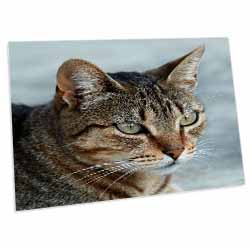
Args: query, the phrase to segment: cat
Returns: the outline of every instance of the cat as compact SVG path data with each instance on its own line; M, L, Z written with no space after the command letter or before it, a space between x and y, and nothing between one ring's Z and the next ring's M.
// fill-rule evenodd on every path
M206 118L203 104L195 97L194 92L197 85L197 76L199 64L204 52L204 46L200 46L189 53L173 61L167 63L157 68L140 73L132 72L105 73L97 66L87 61L79 59L71 59L63 63L58 70L55 96L49 103L32 107L19 104L12 104L15 176L16 210L30 209L97 201L140 196L171 192L171 177L173 173L194 155L198 139L206 126Z

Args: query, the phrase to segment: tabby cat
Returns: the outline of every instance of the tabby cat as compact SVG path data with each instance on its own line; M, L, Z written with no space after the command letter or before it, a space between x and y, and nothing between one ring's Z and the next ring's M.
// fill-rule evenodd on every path
M16 209L20 210L113 199L163 193L172 191L170 181L173 172L194 155L198 139L205 127L205 115L204 108L200 101L195 97L193 92L197 84L197 75L199 62L204 52L204 47L199 47L184 56L159 67L142 73L132 72L105 73L92 63L79 59L72 59L63 63L58 70L56 92L53 100L47 104L33 107L12 104L15 172L16 204Z

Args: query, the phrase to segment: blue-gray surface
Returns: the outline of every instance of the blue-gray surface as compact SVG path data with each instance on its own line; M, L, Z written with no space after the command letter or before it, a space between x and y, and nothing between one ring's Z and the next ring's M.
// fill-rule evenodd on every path
M10 42L10 65L12 96L12 102L23 103L32 105L46 102L53 97L55 89L55 73L62 62L70 58L80 58L88 60L96 64L107 72L126 71L142 71L155 67L175 58L183 55L201 44L206 45L206 51L200 66L199 75L199 86L196 93L205 103L208 120L208 127L203 137L204 143L201 147L203 151L201 158L195 159L177 171L174 180L180 187L186 190L242 184L244 181L235 102L229 51L228 40L221 38L211 38L207 39L177 39L131 40L89 41L38 42Z

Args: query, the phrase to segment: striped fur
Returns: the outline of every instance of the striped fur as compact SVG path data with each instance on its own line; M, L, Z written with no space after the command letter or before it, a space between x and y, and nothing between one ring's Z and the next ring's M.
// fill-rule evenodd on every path
M54 100L44 105L33 107L13 106L16 197L16 206L18 210L96 201L139 196L168 192L172 189L169 185L172 174L180 167L184 166L183 162L194 154L197 141L204 129L206 122L204 108L201 102L193 95L193 91L197 84L197 75L198 67L204 48L199 48L181 58L155 69L143 73L133 72L106 73L91 63L78 59L73 59L65 62L59 69L57 75L57 89ZM139 124L142 129L138 134L125 134L117 128L117 124ZM180 125L183 118L188 118L195 113L197 118L193 123L185 127Z

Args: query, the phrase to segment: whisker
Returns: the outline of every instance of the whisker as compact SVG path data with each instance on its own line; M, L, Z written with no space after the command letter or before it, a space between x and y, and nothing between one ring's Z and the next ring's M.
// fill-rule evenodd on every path
M208 166L209 162L210 163L209 159L210 160L213 155L214 154L210 154L198 152L196 154L195 152L194 159L200 160Z
M221 152L219 153L224 152L224 149L222 148L199 148L195 150L197 151L195 152L200 153L205 153L212 154L216 155L216 153Z
M194 156L209 156L214 155L209 152L205 152L197 150L197 152L196 150Z
M212 144L204 143L202 144L197 144L197 147L200 148L205 148L203 147L208 148L215 148L216 146L216 144Z
M100 164L90 166L86 168L83 168L78 170L62 176L59 178L62 179L68 178L75 174L86 171L88 171L99 168L102 168L103 164L104 165L106 169L108 165L117 164L124 162L126 161L113 161L115 162L107 163L103 163L102 165Z
M212 155L213 155L213 152L215 151L211 151L207 150L209 151L205 150L196 150L196 153L199 154Z
M63 179L68 178L75 174L82 172L91 170L96 168L100 168L102 166L100 165L93 165L95 166L86 167L88 168L83 168L68 174L60 177L60 179Z
M114 181L101 193L100 198L101 199L105 193L109 188L120 180L126 177L127 176L128 176L133 173L137 171L138 170L140 170L146 167L136 167L135 165L135 167L125 173L121 176L119 177Z
M210 162L208 160L209 158L205 155L194 155L192 161L197 161L199 163L206 165L206 167L210 168L210 164L209 166Z
M217 145L215 146L210 146L212 147L208 146L199 146L198 149L207 150L215 150L213 151L217 150L215 151L220 150L225 150L221 147L218 147Z
M86 179L92 176L101 175L99 174L104 173L111 170L119 170L124 169L120 166L112 166L111 168L107 169L108 168L102 169L99 170L99 171L86 175L83 177L75 181L76 182Z
M115 170L102 175L95 178L90 181L89 181L85 184L87 185L89 184L97 181L104 178L105 177L111 174L118 172L118 171L126 169L126 167L122 166L120 166L115 169ZM76 182L80 181L86 178L84 178L84 177L82 178L77 180Z
M202 160L202 161L207 160L209 160L210 156L205 154L195 154L193 157L193 159Z
M212 141L208 140L210 141L199 141L197 144L197 146L201 146L206 145L212 146L215 145L215 141Z

